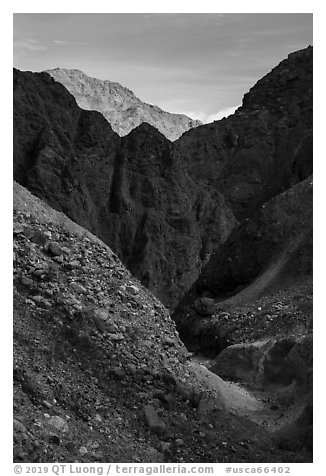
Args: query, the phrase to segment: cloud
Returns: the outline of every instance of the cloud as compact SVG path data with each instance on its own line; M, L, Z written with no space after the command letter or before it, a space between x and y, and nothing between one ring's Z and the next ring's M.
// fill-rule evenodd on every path
M77 45L87 45L87 43L83 41L76 41L58 40L54 40L50 43L60 46Z
M214 121L219 120L225 117L227 117L235 112L238 107L240 107L240 105L236 105L238 106L233 106L222 109L216 113L214 114L207 115L204 121L205 123L209 123Z
M206 118L207 113L206 115L204 112L200 111L178 111L174 113L177 113L184 114L192 119L199 120L204 123ZM166 108L164 109L170 112L170 108Z
M187 111L181 113L185 114L185 115L194 119L200 120L204 123L211 123L211 122L219 120L232 114L233 114L240 105L236 105L238 106L233 106L221 109L221 110L216 113L212 114L208 114L204 112L200 111Z
M57 45L68 45L69 43L68 41L62 40L54 40L51 42Z
M43 51L47 49L47 47L46 46L39 43L35 40L33 39L29 39L27 40L22 40L14 41L14 46L26 49L33 51Z
M42 44L33 38L30 38L25 40L18 40L13 43L14 47L26 49L32 51L43 51L48 50L49 47L53 47L83 45L87 45L87 43L82 41L78 41L56 40L49 41Z

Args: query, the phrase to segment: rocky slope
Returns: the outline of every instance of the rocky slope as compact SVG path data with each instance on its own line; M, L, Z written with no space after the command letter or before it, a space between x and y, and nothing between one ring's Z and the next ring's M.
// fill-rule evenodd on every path
M199 294L210 292L212 296L219 298L237 294L237 301L240 302L241 289L246 289L245 299L249 301L249 290L251 299L266 293L273 287L281 288L289 282L297 280L300 276L311 275L312 271L313 205L313 187L312 176L299 183L265 203L254 215L245 221L233 232L206 266L196 284L196 288Z
M181 342L168 312L157 299L134 280L110 248L93 235L44 203L16 183L14 191L14 462L21 462L247 462L302 462L310 459L277 448L268 432L240 412L241 406L250 404L254 399L225 384L221 379L207 378L207 371L189 362L189 354Z
M313 303L312 270L313 233L312 176L262 204L256 213L242 222L213 256L190 291L183 299L173 316L181 337L189 349L213 357L214 361L208 361L209 369L220 377L244 383L256 394L260 395L270 403L270 409L263 408L264 423L272 432L274 440L283 448L302 451L312 454L312 409L313 405L312 362L312 319ZM259 412L255 412L254 419L259 417Z
M225 378L246 383L252 389L260 390L259 394L268 398L270 403L269 411L264 409L264 415L265 423L272 433L274 439L280 447L305 452L312 455L313 449L313 342L312 333L302 334L298 333L290 336L277 335L254 342L232 345L224 349L214 360L210 370ZM254 417L259 418L259 411Z
M121 136L125 136L133 129L144 122L150 124L160 131L164 136L173 141L179 137L186 131L202 124L201 121L192 119L182 114L174 114L164 111L157 106L145 103L135 96L133 92L125 87L116 82L112 82L108 80L101 80L87 76L84 72L76 69L67 69L58 68L46 71L57 81L65 86L70 93L74 96L79 106L83 109L101 112L111 125L112 129Z
M122 139L115 133L100 113L80 110L74 99L62 85L53 81L48 74L14 72L14 175L17 181L97 235L112 247L131 271L169 307L175 307L197 279L203 268L219 249L239 222L253 215L261 205L309 176L312 171L312 47L290 55L254 86L244 98L242 107L232 116L212 124L198 127L186 133L173 144L149 124L143 123Z
M265 337L287 329L295 333L295 329L301 326L308 329L312 311L312 248L313 244L312 227L312 178L310 177L267 202L249 219L245 220L229 237L207 264L199 278L190 291L184 298L174 316L182 336L191 345L199 346L202 350L210 348L212 353L216 353L229 344ZM258 305L256 300L262 300L263 304ZM277 305L280 298L284 304Z
M213 256L190 292L186 295L173 316L182 339L190 350L213 357L208 368L222 378L246 384L255 396L259 395L271 405L261 413L255 411L254 422L261 418L279 446L312 454L312 408L313 404L312 363L312 313L313 309L312 264L313 239L312 228L312 176L268 201L254 214L233 231L227 240Z

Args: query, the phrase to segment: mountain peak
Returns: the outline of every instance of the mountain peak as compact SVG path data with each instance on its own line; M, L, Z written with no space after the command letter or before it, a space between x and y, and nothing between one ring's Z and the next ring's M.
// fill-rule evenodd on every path
M143 122L136 127L129 133L132 134L137 133L138 137L141 134L150 135L154 135L158 137L165 137L157 128L150 124L146 122Z
M145 103L135 96L134 92L119 83L108 80L103 80L91 77L79 69L57 68L45 71L52 76L54 80L63 84L66 88L75 98L80 107L87 110L95 110L102 113L111 125L113 130L121 136L127 135L130 131L145 121L160 131L164 136L173 141L179 137L186 131L194 127L201 125L200 121L192 119L183 114L174 114L166 112L156 105Z

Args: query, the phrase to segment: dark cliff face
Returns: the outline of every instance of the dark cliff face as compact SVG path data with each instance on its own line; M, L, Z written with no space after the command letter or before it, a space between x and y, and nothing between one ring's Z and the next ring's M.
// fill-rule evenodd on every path
M96 210L102 197L102 192L107 190L111 179L115 154L118 147L120 139L100 113L94 112L87 112L80 109L73 98L64 87L57 83L46 73L33 73L14 70L14 178L20 183L45 200L53 207L63 211L76 221L96 233L101 230Z
M254 214L233 231L225 242L212 257L191 289L183 299L174 314L180 335L190 348L203 351L209 350L215 355L228 345L239 342L239 333L243 341L242 330L248 327L261 332L256 338L283 331L286 325L294 326L309 309L300 309L300 301L309 301L312 285L312 267L313 235L312 210L313 186L311 176L267 202ZM279 320L279 330L271 329L274 320Z
M185 162L172 143L153 127L144 123L122 139L117 136L100 113L80 110L74 100L66 90L45 74L26 73L15 71L14 108L14 178L57 209L64 211L71 218L100 237L114 249L132 272L138 278L169 306L174 306L199 275L203 263L207 262L210 255L226 238L236 223L232 213L220 193L210 187L204 190L186 170Z
M149 125L142 124L125 138L117 155L107 212L112 220L112 225L107 228L105 238L124 260L124 262L134 275L141 277L143 284L153 290L164 302L174 305L185 290L189 287L200 271L203 262L207 261L207 253L225 240L235 221L232 214L225 204L222 196L218 192L211 190L203 191L186 172L183 159L176 153L172 144L162 135Z
M257 289L257 296L271 285L278 287L312 273L312 231L313 227L312 218L313 186L312 177L299 183L265 203L253 216L246 220L232 232L226 241L213 256L202 272L193 289L193 298L203 295L208 295L221 300L238 293L243 289L247 288L259 278L261 282Z
M14 71L14 176L17 181L108 243L119 255L124 264L169 307L174 307L197 279L202 269L241 220L252 215L261 204L311 174L312 168L312 47L291 55L264 78L258 82L244 98L242 107L232 116L221 121L196 128L186 133L176 142L172 143L153 127L144 123L120 139L100 113L81 110L66 89L44 73L33 73Z
M216 123L201 127L184 135L177 143L182 148L191 143L193 159L203 145L202 141L196 150L195 135L208 138L208 160L210 171L214 171L213 160L219 159L214 173L207 174L204 180L213 184L220 190L236 216L242 222L212 256L189 293L185 295L174 318L192 334L197 325L184 317L194 312L191 303L206 295L220 302L240 293L232 302L241 301L244 295L248 299L264 293L270 284L281 286L304 276L311 276L312 262L312 178L308 178L313 169L312 130L312 47L291 54L250 90L244 97L242 107L232 116ZM205 162L201 160L199 167Z
M232 116L217 122L199 127L184 134L176 143L182 153L188 156L188 169L201 179L211 184L221 191L239 220L251 215L259 205L312 174L312 86L313 64L312 46L290 55L257 83L244 97L242 106Z
M293 325L306 310L295 307L311 293L312 279L312 177L308 177L313 172L312 131L312 47L292 54L258 82L244 97L242 107L227 119L197 129L183 136L178 142L181 148L191 144L193 159L203 147L203 143L196 148L196 135L210 139L206 143L209 172L204 179L218 188L241 223L213 255L190 290L183 298L174 314L180 334L190 348L218 353L227 345L237 342L243 328L260 329L261 335L270 335L272 323L280 320L278 332L283 330L287 320ZM204 160L191 161L188 166L204 167ZM282 315L272 314L281 303ZM276 304L267 300L275 294ZM226 319L223 312L226 308L229 312ZM217 158L217 168L213 165ZM264 300L268 301L264 309Z

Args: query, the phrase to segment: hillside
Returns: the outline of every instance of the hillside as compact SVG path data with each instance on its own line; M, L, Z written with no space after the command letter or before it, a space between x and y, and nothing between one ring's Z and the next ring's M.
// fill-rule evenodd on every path
M297 327L309 328L312 315L312 250L313 246L312 203L313 197L312 176L265 203L251 218L246 220L232 232L227 240L213 256L190 291L183 299L174 315L184 341L193 345L208 349L215 354L228 344L241 342L273 335L281 331L294 333ZM226 315L227 319L219 319L219 315Z
M264 426L243 415L250 406L252 412L262 411L264 403L235 386L231 386L189 360L189 354L180 340L169 314L159 301L134 279L107 245L61 213L52 209L21 186L15 183L14 188L14 462L232 462L308 462L309 457L278 448Z
M186 131L194 127L201 125L201 121L192 119L182 114L174 114L164 111L157 106L145 103L135 96L132 91L118 83L107 80L101 80L87 76L84 72L74 69L67 69L58 68L46 71L58 82L64 85L67 89L75 98L80 108L87 110L92 110L101 112L111 125L112 129L121 136L127 135L130 131L144 122L153 126L172 142L179 137Z
M313 102L313 48L309 47L291 54L261 79L244 95L241 107L232 115L214 123L201 126L184 134L175 144L181 155L187 158L187 167L191 175L202 181L204 186L211 185L222 193L238 220L242 220L253 214L261 204L312 174Z
M242 222L230 235L204 268L200 276L178 306L173 315L181 338L189 350L194 351L210 370L220 377L247 385L255 395L263 396L272 404L263 410L265 424L281 447L295 449L312 454L313 396L312 368L313 352L313 289L312 268L313 236L312 209L313 189L311 176L263 204L253 215ZM275 418L284 426L275 428ZM258 421L257 411L253 421Z

